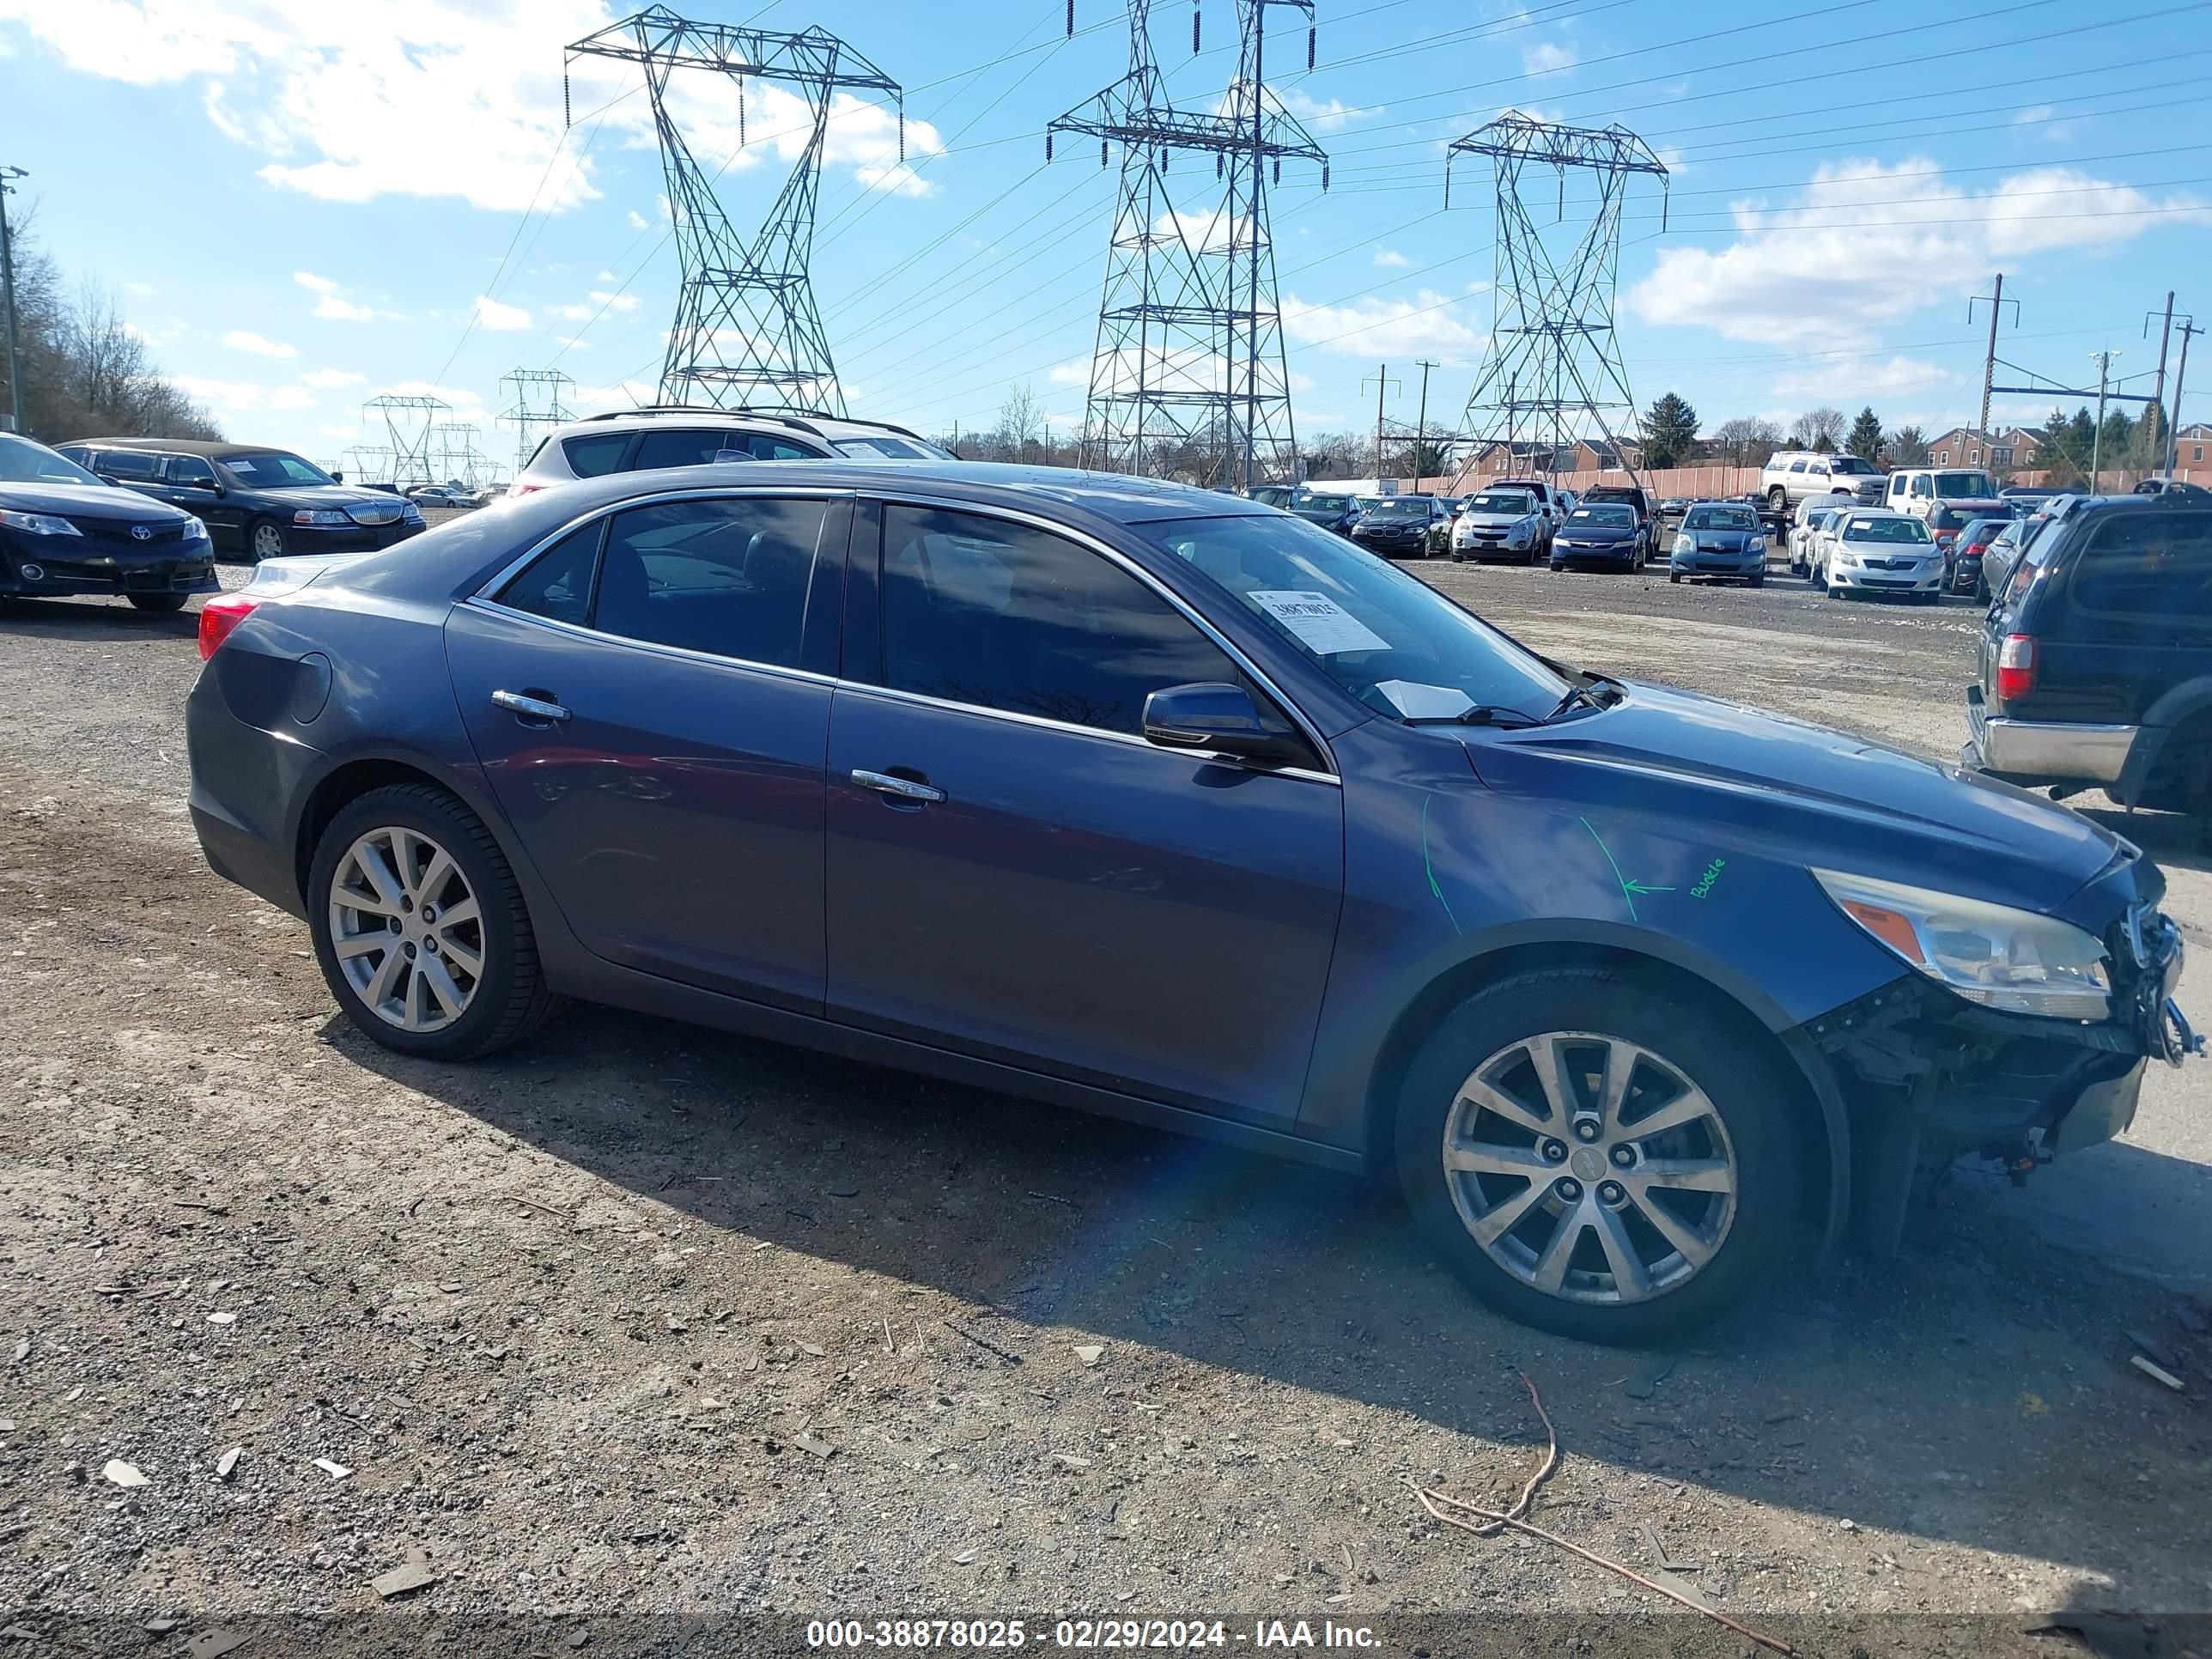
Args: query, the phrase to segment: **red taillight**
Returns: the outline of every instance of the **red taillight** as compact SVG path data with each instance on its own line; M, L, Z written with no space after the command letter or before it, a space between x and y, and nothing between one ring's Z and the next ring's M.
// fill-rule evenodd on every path
M2001 702L2027 698L2033 691L2036 671L2036 642L2032 635L2015 634L2008 635L2001 647L1996 677L1996 694Z
M198 635L198 653L202 661L209 659L259 602L240 593L222 594L207 600L199 614Z
M533 483L516 483L508 489L508 495L512 498L517 498L537 491L545 487Z

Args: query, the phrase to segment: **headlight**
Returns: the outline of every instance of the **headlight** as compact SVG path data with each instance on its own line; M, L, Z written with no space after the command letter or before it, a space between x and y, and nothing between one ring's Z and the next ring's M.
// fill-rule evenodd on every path
M404 523L418 524L423 521L422 514L418 507L411 503L403 508L401 517Z
M182 532L182 540L191 542L205 539L207 536L206 527L203 520L196 516L187 515Z
M1811 872L1845 915L1911 965L1971 1002L2001 1011L2087 1021L2101 1020L2110 1014L2110 969L2103 945L2081 929L2039 914L1870 878L1815 869Z
M348 514L341 510L326 508L319 509L301 508L295 512L293 522L298 526L335 526L349 525L352 522Z
M1694 539L1687 533L1678 533L1673 544L1673 552L1678 554L1689 554L1694 551Z
M27 534L42 536L81 536L82 532L70 521L63 518L38 514L0 509L0 525Z

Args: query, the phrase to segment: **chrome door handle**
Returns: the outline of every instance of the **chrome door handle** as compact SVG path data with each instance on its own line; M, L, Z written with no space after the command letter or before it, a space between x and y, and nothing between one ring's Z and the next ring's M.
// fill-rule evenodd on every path
M490 700L494 704L529 719L548 721L566 721L571 718L571 710L559 703L499 689L491 693Z
M917 803L942 803L946 798L945 792L933 786L894 775L863 769L854 769L850 775L852 780L865 788Z

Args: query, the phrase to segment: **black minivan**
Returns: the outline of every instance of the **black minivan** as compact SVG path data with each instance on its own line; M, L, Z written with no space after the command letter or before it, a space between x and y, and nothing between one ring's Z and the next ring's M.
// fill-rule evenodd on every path
M2191 813L2212 836L2212 501L2176 494L2154 499L2087 500L2045 526L2011 568L1989 610L1978 648L1977 682L1966 688L1972 736L1961 757L1964 766L2021 784L2052 787L2060 796L2099 787L2121 805Z

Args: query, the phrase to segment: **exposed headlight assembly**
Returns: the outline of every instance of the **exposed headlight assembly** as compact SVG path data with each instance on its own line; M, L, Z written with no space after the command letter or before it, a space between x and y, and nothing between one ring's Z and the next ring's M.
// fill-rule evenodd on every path
M1815 869L1810 872L1846 916L1913 967L1967 1000L2002 1012L2085 1021L2102 1020L2111 1014L2111 969L2101 942L2069 924L2037 913L1858 875Z

